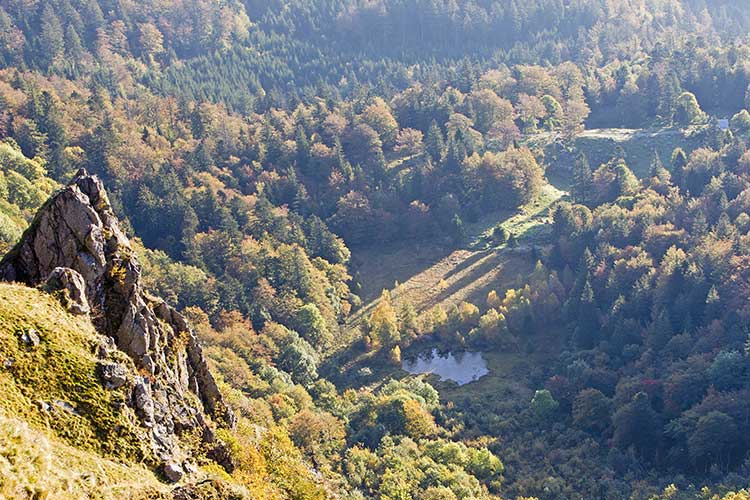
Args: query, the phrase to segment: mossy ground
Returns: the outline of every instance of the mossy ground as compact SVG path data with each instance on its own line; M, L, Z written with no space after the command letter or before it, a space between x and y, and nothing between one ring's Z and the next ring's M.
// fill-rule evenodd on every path
M169 488L159 482L153 474L142 466L125 465L104 458L97 454L73 447L42 430L34 429L25 422L8 416L4 410L0 410L0 499L61 499L82 498L105 499L123 498L134 499L151 499L170 498Z
M4 395L0 404L9 414L20 417L36 427L48 428L58 436L77 447L128 460L148 460L148 453L139 442L137 428L128 417L125 405L127 396L125 388L115 391L105 389L97 375L97 360L94 354L100 340L89 320L70 316L53 297L31 288L13 285L0 285L0 367L0 389ZM39 345L27 344L22 339L23 335L39 336ZM127 358L121 357L118 362L127 362Z
M114 391L105 389L97 377L95 353L99 338L89 320L70 316L52 296L34 289L16 285L0 284L0 432L0 497L73 498L88 496L117 499L116 489L135 492L147 489L158 496L161 486L150 472L135 463L149 460L149 454L139 438L139 430L128 416L125 389ZM39 337L38 345L25 341L24 336ZM124 356L118 362L128 362Z
M21 499L173 499L172 487L163 483L149 467L152 461L140 428L125 403L129 393L128 384L119 390L106 390L97 376L97 351L101 339L88 319L71 316L53 296L32 288L0 283L0 500ZM187 478L182 488L195 498L216 499L272 499L285 497L263 472L250 468L231 477L217 465L207 463L195 477ZM308 484L299 479L305 466L287 438L283 445L250 443L242 434L225 431L228 441L260 456L258 448L266 445L286 460L269 456L267 467L274 478L289 481L296 489ZM132 377L137 372L125 353L115 351L109 356L128 366ZM38 346L25 342L23 336L39 336ZM183 445L190 446L183 435ZM318 498L304 495L295 498Z

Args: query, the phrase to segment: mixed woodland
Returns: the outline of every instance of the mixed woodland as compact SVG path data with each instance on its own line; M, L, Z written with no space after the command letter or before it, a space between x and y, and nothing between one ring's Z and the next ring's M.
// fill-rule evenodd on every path
M12 247L44 201L82 167L99 176L136 247L149 289L183 311L197 330L239 424L225 435L236 466L230 477L254 497L446 500L475 498L746 499L750 466L750 263L750 8L731 0L293 0L288 2L247 0L7 0L0 3L0 255ZM563 178L568 195L551 208L545 240L531 243L499 226L486 244L521 251L534 271L480 301L421 311L409 303L397 308L385 290L354 336L346 322L366 305L360 295L363 279L352 259L361 251L427 242L455 249L467 243L467 227L489 214L511 212L535 201L550 177ZM528 366L516 379L534 395L522 400L499 390L461 396L448 404L429 380L400 372L401 353L416 346L532 354L553 336L559 351L551 363ZM652 155L650 171L636 175L623 148L613 148L603 165L592 164L575 140L585 129L645 129L693 137L701 146ZM388 377L348 377L339 363L362 352L379 365L362 368ZM547 141L570 153L564 159L548 157L540 143Z

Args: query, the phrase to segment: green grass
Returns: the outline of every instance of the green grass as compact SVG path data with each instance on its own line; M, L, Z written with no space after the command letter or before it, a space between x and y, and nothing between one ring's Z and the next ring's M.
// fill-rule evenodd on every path
M105 389L97 377L95 352L99 338L89 320L70 316L53 297L38 290L16 285L0 284L0 436L0 498L166 498L169 490L153 474L137 462L150 461L150 451L146 449L138 427L124 404L128 396L125 388L114 391ZM37 334L41 340L38 346L22 341L23 334ZM115 354L116 362L130 363L124 354Z
M681 147L689 154L695 149L701 147L705 128L695 128L684 130L669 128L660 129L597 129L587 130L576 138L572 150L558 141L553 141L549 134L541 134L527 138L526 142L530 147L543 150L546 162L555 170L570 170L579 151L585 153L593 170L610 160L614 155L617 146L624 148L626 163L639 178L648 174L655 152L657 152L665 166L669 165L674 148Z
M519 244L533 245L546 243L546 238L549 229L551 208L559 201L567 196L567 192L551 183L545 183L537 197L529 203L516 210L490 214L478 222L469 226L469 233L471 237L468 246L473 249L506 246L505 244L498 246L492 245L492 233L495 227L499 226L505 229L509 235L515 235Z
M139 465L127 465L106 459L95 453L73 447L44 431L33 428L27 422L8 416L0 408L0 499L56 499L81 498L104 499L163 499L172 498L168 487L160 483L153 473Z
M106 390L99 381L96 370L97 360L94 354L99 338L89 320L70 316L53 297L34 289L16 285L0 284L0 390L4 396L0 399L0 408L10 415L21 419L38 429L48 429L60 439L77 448L128 461L151 461L152 457L140 438L141 430L134 424L135 420L125 404L128 398L127 385L118 390ZM41 340L38 346L28 345L22 341L22 336L35 332ZM117 362L129 364L134 373L132 363L123 353L117 356Z

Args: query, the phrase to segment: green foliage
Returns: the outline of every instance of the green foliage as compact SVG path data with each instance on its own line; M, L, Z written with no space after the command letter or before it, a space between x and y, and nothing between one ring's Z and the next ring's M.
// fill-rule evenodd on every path
M701 460L706 459L711 463L716 463L723 467L727 464L738 437L738 429L733 419L727 415L718 411L712 411L699 419L696 429L690 437L688 441L690 455L693 460Z
M638 180L622 159L615 159L600 167L594 172L592 177L593 187L593 192L591 197L594 203L599 204L614 201L620 197L625 196L633 196L638 188Z
M331 344L332 336L327 327L325 320L317 307L313 304L307 304L298 311L296 321L299 327L302 337L312 345L324 347Z
M706 114L702 111L694 94L689 92L685 92L680 95L677 98L675 106L675 120L678 125L685 127L705 122L706 118Z
M21 151L16 142L11 139L6 139L0 143L0 253L12 246L17 240L35 212L57 186L55 182L47 176L44 160L40 158L28 159Z
M741 135L747 135L750 131L750 113L746 109L742 109L731 118L730 123L730 127L736 134Z
M599 431L603 431L609 427L610 413L610 402L602 392L596 389L583 389L576 397L573 404L572 414L574 424L586 430Z
M586 205L591 200L593 183L593 174L589 165L588 160L584 154L580 154L576 159L576 161L573 167L573 182L571 191L575 202Z
M747 360L743 354L737 351L723 351L718 354L709 368L708 373L709 380L718 390L722 391L734 389L738 388L745 384L748 371L748 365Z
M618 409L613 418L614 433L613 438L614 445L624 449L633 446L635 450L646 456L654 451L658 442L660 432L658 416L651 406L648 396L644 392L639 392L634 396L632 401Z
M317 369L318 357L313 347L304 340L292 333L287 340L284 347L279 356L279 367L291 375L294 381L305 386L310 386L318 377Z
M537 390L534 395L531 401L531 408L536 418L542 422L549 421L554 415L560 404L556 401L548 390L544 389L545 390Z
M463 166L463 173L466 185L471 189L486 208L492 210L500 208L514 208L526 203L538 195L541 185L543 173L536 160L528 149L518 149L512 148L502 154L496 154L489 152L480 157L476 154L466 159Z

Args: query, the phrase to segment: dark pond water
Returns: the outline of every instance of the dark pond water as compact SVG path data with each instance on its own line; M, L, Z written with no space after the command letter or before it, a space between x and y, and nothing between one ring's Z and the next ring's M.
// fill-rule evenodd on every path
M412 374L423 374L430 373L439 376L440 380L451 380L460 385L464 385L474 381L489 373L486 361L480 352L465 352L441 354L436 348L431 351L423 353L412 359L407 359L402 362L402 368Z

